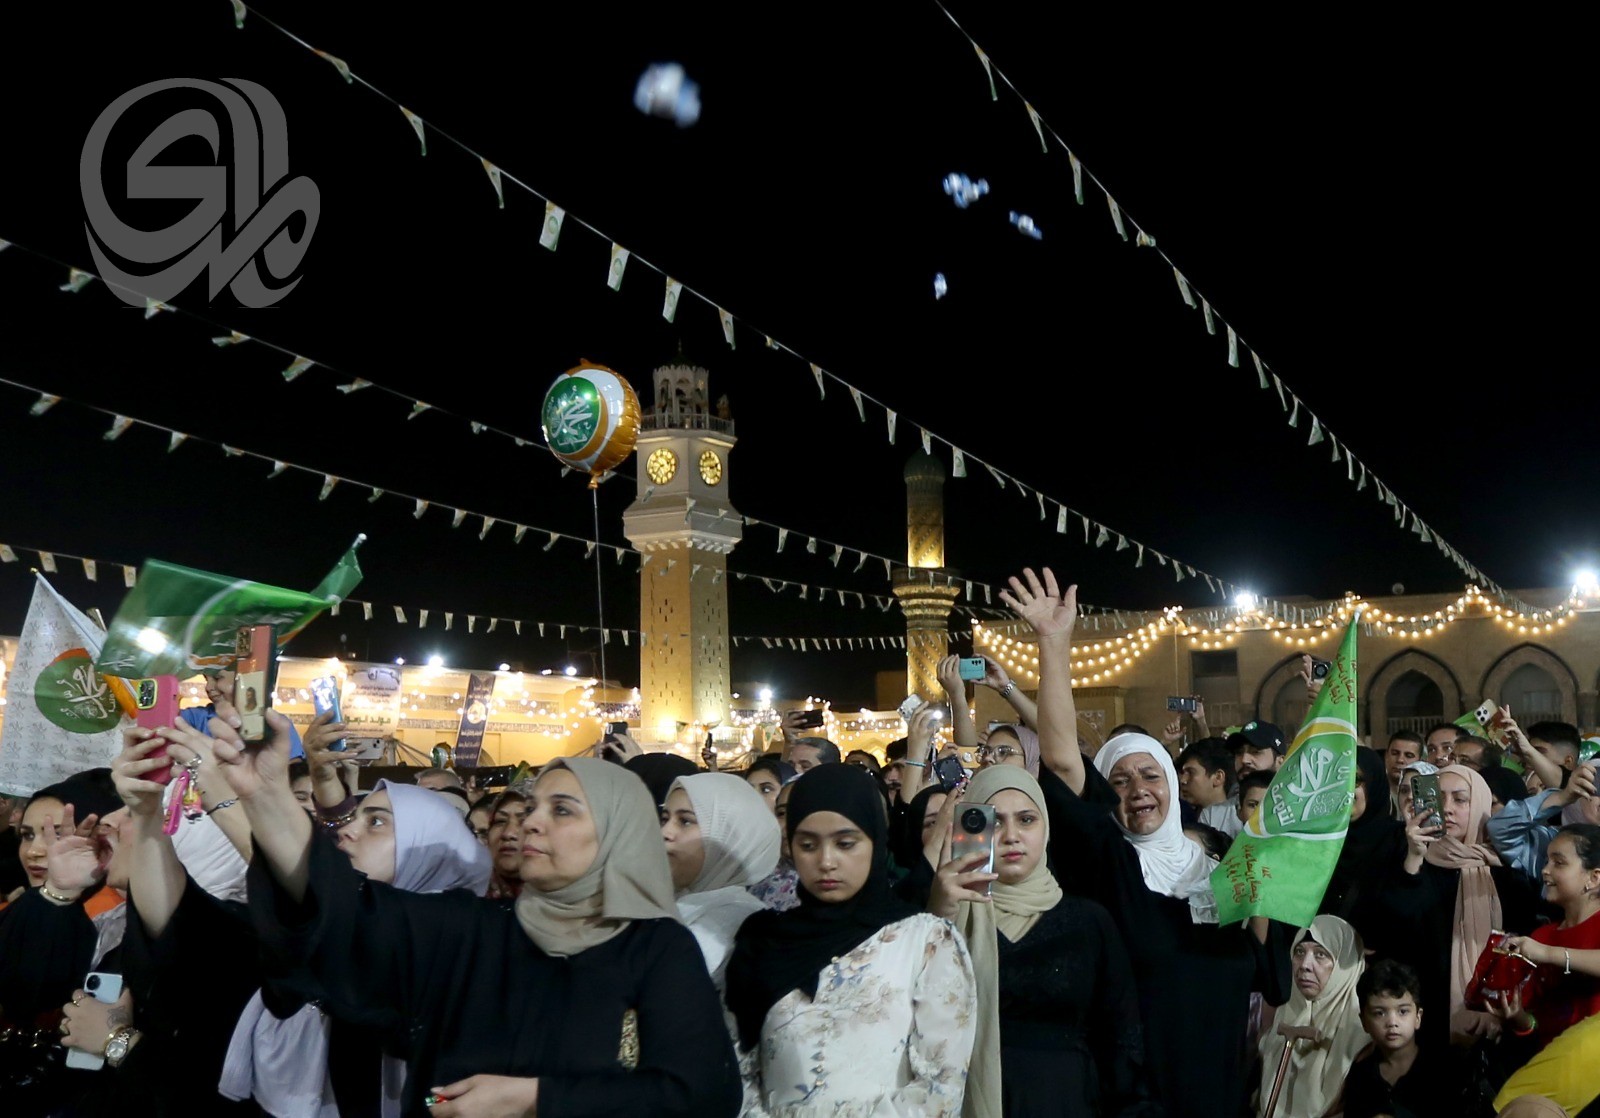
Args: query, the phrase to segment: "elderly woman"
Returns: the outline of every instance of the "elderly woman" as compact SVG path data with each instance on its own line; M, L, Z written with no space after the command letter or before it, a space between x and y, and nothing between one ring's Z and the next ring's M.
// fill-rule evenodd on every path
M1050 860L1062 889L1098 902L1112 915L1132 962L1144 1028L1151 1093L1173 1116L1210 1116L1238 1111L1246 1102L1248 1071L1243 1052L1252 991L1260 991L1270 1005L1287 999L1288 928L1254 917L1247 927L1220 927L1209 879L1215 864L1181 830L1176 773L1167 749L1148 735L1130 732L1111 737L1088 768L1078 747L1075 709L1071 692L1071 638L1077 610L1075 586L1062 593L1048 568L1042 580L1029 569L1001 597L1039 636L1039 725L1044 770L1039 778L1050 823Z
M1320 915L1297 934L1291 956L1294 987L1287 1004L1277 1013L1278 1024L1315 1030L1318 1040L1298 1038L1289 1043L1275 1030L1261 1037L1259 1044L1263 1065L1260 1097L1264 1108L1285 1058L1289 1063L1273 1118L1319 1118L1339 1112L1344 1082L1354 1061L1370 1041L1362 1022L1357 986L1365 967L1361 938L1347 922L1333 915Z

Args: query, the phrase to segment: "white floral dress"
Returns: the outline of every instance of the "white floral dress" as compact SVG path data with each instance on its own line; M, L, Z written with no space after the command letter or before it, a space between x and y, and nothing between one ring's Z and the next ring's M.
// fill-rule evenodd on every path
M960 1114L975 1029L976 1001L972 963L964 941L948 921L924 912L887 926L821 971L815 1000L795 989L774 1005L765 1018L758 1047L740 1055L745 1089L742 1115L787 1118L954 1118Z

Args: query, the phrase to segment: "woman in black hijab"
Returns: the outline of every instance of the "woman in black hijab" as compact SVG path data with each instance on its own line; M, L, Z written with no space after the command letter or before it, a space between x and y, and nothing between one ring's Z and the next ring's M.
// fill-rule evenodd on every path
M1349 828L1337 863L1319 912L1340 917L1366 936L1370 921L1363 919L1363 885L1384 876L1391 867L1403 859L1406 847L1404 824L1391 816L1391 792L1383 759L1377 752L1360 745L1356 752L1357 772L1356 789Z
M974 1032L975 992L971 961L964 943L948 921L916 910L896 898L890 886L887 812L874 778L856 765L824 765L805 773L793 786L785 822L799 879L799 907L785 913L757 913L742 925L728 970L727 1003L736 1020L747 1109L780 1114L794 1107L953 1116L960 1112Z

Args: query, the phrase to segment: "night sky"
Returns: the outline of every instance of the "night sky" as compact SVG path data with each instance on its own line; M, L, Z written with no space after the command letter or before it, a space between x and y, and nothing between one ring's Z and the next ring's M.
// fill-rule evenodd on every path
M620 370L649 402L649 371L682 350L730 399L740 441L728 468L734 507L793 534L781 556L771 527L751 527L728 565L752 575L885 595L881 562L853 571L855 549L904 558L904 465L923 427L1025 482L1027 498L977 468L946 486L948 564L994 585L1025 564L1048 564L1080 584L1084 602L1123 609L1220 604L1204 583L1054 530L1056 500L1190 565L1270 596L1456 591L1466 576L1395 522L1371 483L1362 494L1258 384L1247 354L1234 370L1156 252L1121 241L1093 183L1078 207L1065 151L1043 152L1019 97L990 91L974 50L931 1L870 5L267 5L262 11L569 211L556 253L538 246L544 203L507 181L503 211L477 161L430 131L427 157L400 111L251 16L238 32L226 0L207 0L0 16L8 49L0 237L41 254L0 252L0 376L65 398L40 419L27 414L35 394L0 385L0 542L117 562L169 561L308 589L362 531L363 598L408 611L318 620L288 651L416 660L438 652L453 666L591 667L597 634L556 639L554 624L597 625L595 569L579 544L533 531L518 545L503 521L590 537L590 492L541 448L537 409L553 378L585 357ZM953 3L949 8L1138 224L1332 432L1434 529L1507 589L1557 585L1600 550L1600 488L1582 419L1593 397L1589 198L1578 191L1588 125L1575 37L1555 28L1437 22L1404 15L1326 25L1086 4L1048 20L1021 3ZM107 104L138 84L172 76L249 78L271 89L288 116L290 170L320 188L321 217L294 291L271 309L247 309L198 282L172 302L207 319L141 314L96 285L62 294L66 263L91 267L76 172L85 134ZM767 652L757 641L735 651L733 677L851 707L871 702L873 673L903 664L903 653ZM903 632L897 613L773 594L755 578L729 583L735 635L882 636ZM702 118L686 130L632 107L636 77L656 61L680 61L701 89ZM320 479L224 455L204 438L434 502L419 521L410 502L343 483L319 503ZM607 626L637 627L638 573L602 552ZM79 605L115 609L122 581L64 561L56 585ZM19 633L31 588L32 551L0 570L0 632ZM643 257L735 314L737 349L728 349L714 309L686 293L674 325L661 319L662 281ZM877 407L862 425L841 383L820 400L806 362L814 361L900 413L896 446ZM633 461L599 493L600 540L625 547L620 514L633 496ZM134 146L181 101L146 102L113 137L107 167L119 168ZM273 342L323 365L285 384L282 356L261 346L212 346L230 328ZM180 219L188 201L123 201L118 213L155 229ZM166 436L137 428L108 443L109 419L90 404L192 434L170 454ZM961 212L939 187L952 170L988 179L992 192ZM548 621L547 640L509 629L466 635L465 614ZM611 238L634 252L620 294L604 285ZM637 648L606 647L611 677L637 682ZM455 529L444 505L501 520L480 543L477 514ZM1030 214L1044 238L1020 236L1007 211ZM183 142L171 161L210 161L198 141ZM339 393L356 376L393 390ZM766 349L765 333L805 356ZM412 398L436 408L408 421Z

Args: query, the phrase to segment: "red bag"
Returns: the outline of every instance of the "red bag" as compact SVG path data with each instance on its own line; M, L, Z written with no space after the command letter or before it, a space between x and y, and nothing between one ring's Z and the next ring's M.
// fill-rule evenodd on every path
M1505 1003L1515 995L1524 1007L1528 1006L1539 980L1537 965L1521 955L1508 952L1502 945L1508 936L1503 932L1493 930L1476 965L1472 981L1465 995L1465 1004L1468 1009L1487 1011L1492 1005Z

